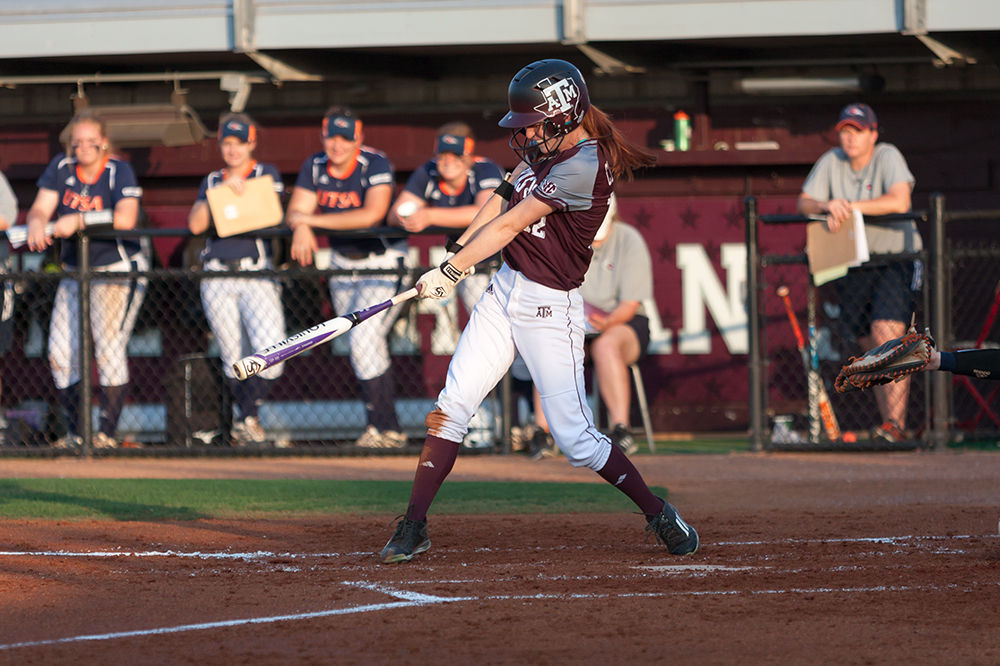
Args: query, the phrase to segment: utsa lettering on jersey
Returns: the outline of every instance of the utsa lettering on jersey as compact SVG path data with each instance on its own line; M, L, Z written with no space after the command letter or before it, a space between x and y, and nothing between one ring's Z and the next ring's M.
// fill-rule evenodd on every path
M592 243L608 209L614 180L655 161L649 152L627 141L604 113L591 104L584 79L576 67L563 60L539 60L514 75L508 90L509 111L498 124L511 130L510 146L522 161L458 239L454 256L419 278L416 285L423 298L446 298L476 263L502 250L505 262L474 309L449 366L446 383L426 421L427 435L414 479L409 506L379 556L383 563L407 561L430 548L426 514L441 484L451 470L473 413L509 368L517 353L522 357L539 392L542 408L556 443L572 464L591 468L634 502L647 519L647 528L672 554L683 555L697 551L698 535L669 503L654 495L627 456L595 427L587 399L583 367L585 322L583 302L579 289L591 258Z
M330 295L336 314L347 314L389 299L407 286L407 245L405 241L385 238L338 238L336 234L316 236L315 228L330 231L364 229L384 225L395 184L393 166L382 152L364 145L362 121L349 109L334 106L325 113L321 128L322 150L306 159L301 166L288 207L286 221L293 230L291 253L293 259L304 266L313 265L316 251L329 246L331 268L340 270L381 269L385 273L368 273L358 277L345 273L335 274L329 278ZM400 448L406 446L407 438L400 427L395 410L395 392L387 337L401 308L396 306L371 318L348 333L352 368L361 383L367 426L355 445L368 448Z
M45 233L45 224L55 216L53 236L62 239L60 259L67 270L74 270L79 262L77 242L72 237L84 228L89 212L112 210L114 229L132 229L136 225L142 192L131 166L111 153L106 128L102 120L92 112L82 111L70 123L70 145L66 154L55 157L38 180L38 193L27 218L29 248L35 251L44 250L53 242ZM94 447L107 448L119 446L116 431L129 380L126 348L144 298L147 282L144 277L94 279L91 284L91 320L95 357L101 390L99 428L90 441ZM79 447L80 370L79 309L78 282L72 279L64 279L59 282L51 318L49 336L49 357L53 378L66 414L68 433L54 444L59 447ZM90 242L90 264L97 271L137 273L148 269L148 262L135 238L95 239Z

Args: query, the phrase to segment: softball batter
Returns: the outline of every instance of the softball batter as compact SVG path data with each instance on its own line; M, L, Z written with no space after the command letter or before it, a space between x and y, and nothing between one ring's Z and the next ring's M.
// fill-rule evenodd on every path
M240 418L232 427L233 444L263 443L268 437L258 421L259 403L265 399L275 381L283 372L284 364L275 365L242 382L236 379L232 366L237 360L257 349L263 348L286 337L280 285L270 277L228 277L203 279L200 286L201 298L206 317L219 346L226 382L240 413ZM221 120L219 134L221 155L227 167L212 172L202 180L198 196L189 215L189 229L196 234L204 233L214 227L206 192L215 186L224 185L241 194L248 179L271 175L279 197L285 190L276 166L257 162L252 156L257 144L258 127L246 114L229 114ZM201 256L204 270L208 272L235 270L250 272L272 269L270 244L261 239L237 236L222 238L210 235Z
M423 275L416 283L422 298L446 298L474 264L502 249L505 261L475 308L451 361L445 386L425 422L428 432L415 476L408 509L380 554L382 563L405 561L430 548L425 513L453 465L473 411L509 368L516 352L521 354L539 391L542 407L556 443L574 466L587 466L632 499L647 518L647 527L673 554L684 555L697 551L699 537L671 505L653 494L627 456L594 426L584 383L584 309L579 290L592 255L591 244L607 212L615 177L631 178L632 170L653 162L653 155L625 140L606 115L590 103L585 81L575 66L562 60L539 60L515 74L508 91L510 110L499 124L512 130L510 145L522 160L510 181L506 180L457 242L464 247L442 265Z
M287 211L286 221L293 230L291 256L303 266L310 265L319 246L329 244L326 237L317 238L312 228L343 230L372 228L383 223L391 201L394 183L393 168L384 153L363 145L362 122L348 109L333 106L325 115L322 126L323 150L307 158L300 169ZM351 364L361 384L368 426L356 446L372 448L400 448L406 446L406 435L401 431L395 411L394 388L387 337L400 308L391 308L350 331L349 335ZM335 275L328 281L334 308L338 314L346 314L391 298L402 289L401 270L407 267L406 240L391 241L383 238L331 240L331 267L344 270L383 269L385 274Z
M68 239L90 224L112 224L115 229L133 229L137 222L142 191L129 164L111 154L105 123L96 115L86 110L73 117L68 151L54 158L38 180L39 191L27 217L29 249L42 251L53 242L45 233L45 224L55 215L54 237ZM91 319L95 358L100 384L100 428L91 438L95 448L112 448L120 445L114 437L125 398L129 375L126 348L145 294L147 279L138 277L95 279L91 286ZM50 367L67 417L68 435L54 444L61 447L78 445L80 358L78 281L64 278L59 283L52 312L48 344ZM90 263L94 270L137 273L148 271L148 261L141 252L138 239L95 239L90 242ZM78 269L77 242L69 240L62 243L61 258L65 271Z

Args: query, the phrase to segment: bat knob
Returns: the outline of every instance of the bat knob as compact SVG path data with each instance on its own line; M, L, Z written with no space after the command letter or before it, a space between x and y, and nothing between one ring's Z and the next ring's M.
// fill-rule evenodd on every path
M777 288L776 292L779 297L783 298L789 295L789 291L788 286L782 285Z
M238 380L243 381L257 374L263 368L263 364L255 357L251 356L240 360L233 364L233 370L235 375Z

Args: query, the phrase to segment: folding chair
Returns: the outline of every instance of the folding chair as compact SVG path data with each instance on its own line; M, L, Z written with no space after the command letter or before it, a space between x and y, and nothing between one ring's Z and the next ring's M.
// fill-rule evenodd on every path
M638 363L632 363L629 367L635 386L635 394L638 404L650 453L656 451L650 414L642 376ZM601 399L596 370L592 376L591 406L596 427L600 427Z

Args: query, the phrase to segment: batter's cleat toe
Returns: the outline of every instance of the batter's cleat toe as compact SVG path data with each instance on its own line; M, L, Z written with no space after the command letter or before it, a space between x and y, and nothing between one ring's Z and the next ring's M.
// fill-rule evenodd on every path
M676 555L685 555L694 554L699 546L699 538L695 529L686 523L674 507L665 501L662 510L654 516L648 519L646 531L654 534L659 542L665 545L670 553Z
M381 563L388 564L412 560L413 556L428 550L431 545L427 530L427 520L416 521L403 517L399 522L393 535L382 550L380 554Z
M627 426L620 423L615 425L609 436L613 445L617 446L624 453L628 456L635 454L638 450L638 446L635 442Z

